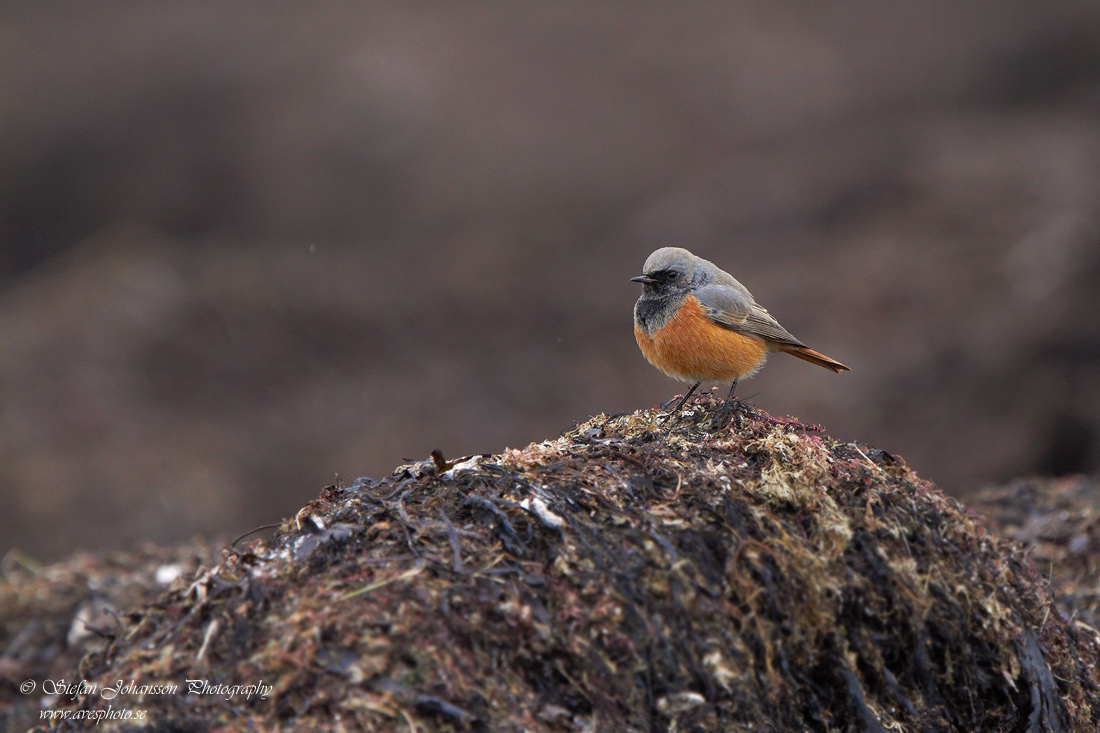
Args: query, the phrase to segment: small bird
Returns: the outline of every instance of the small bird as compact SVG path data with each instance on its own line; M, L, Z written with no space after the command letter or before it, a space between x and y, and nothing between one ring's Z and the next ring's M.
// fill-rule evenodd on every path
M666 247L654 251L645 262L642 275L630 279L643 284L643 291L634 308L635 337L646 359L667 376L693 385L674 410L678 412L703 381L732 382L727 401L732 400L738 381L752 375L762 367L769 353L781 351L836 372L850 371L849 367L806 346L782 327L740 282L712 263L682 248Z

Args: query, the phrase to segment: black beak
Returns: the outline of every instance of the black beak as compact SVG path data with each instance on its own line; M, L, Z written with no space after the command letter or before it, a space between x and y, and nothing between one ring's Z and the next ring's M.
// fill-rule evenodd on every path
M633 277L629 279L634 282L645 283L652 283L657 282L655 279L646 275L642 275L640 276Z

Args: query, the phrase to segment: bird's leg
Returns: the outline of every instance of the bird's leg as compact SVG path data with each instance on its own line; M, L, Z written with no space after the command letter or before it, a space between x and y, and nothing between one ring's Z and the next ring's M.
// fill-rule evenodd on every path
M736 403L734 399L734 394L738 381L736 378L732 383L727 398L718 412L717 416L719 429L723 428L727 423Z
M678 413L687 401L699 386L700 386L701 382L696 382L688 391L673 411L673 413Z
M672 426L678 421L678 416L681 409L694 392L700 386L701 382L696 382L688 391L673 411L666 419L668 425L666 429L666 436L670 430L671 431Z

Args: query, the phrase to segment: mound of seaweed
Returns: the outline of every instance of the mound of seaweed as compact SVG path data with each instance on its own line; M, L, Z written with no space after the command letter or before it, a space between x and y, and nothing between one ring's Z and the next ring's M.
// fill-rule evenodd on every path
M84 657L79 677L101 687L132 682L110 705L144 709L151 729L452 730L1054 731L1095 730L1100 722L1100 689L1095 632L1069 620L1053 603L1047 584L1020 547L987 533L980 518L917 477L890 453L829 439L816 428L741 405L723 418L714 397L697 398L666 437L658 410L588 420L555 440L449 463L441 457L400 468L389 478L327 488L267 542L258 541L173 588L122 625L104 652ZM79 694L68 709L97 710L108 705L98 694ZM185 680L202 680L205 692L187 693Z

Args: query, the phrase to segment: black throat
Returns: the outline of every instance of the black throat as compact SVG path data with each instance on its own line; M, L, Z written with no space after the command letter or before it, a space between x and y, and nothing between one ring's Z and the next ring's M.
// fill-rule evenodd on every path
M671 319L686 296L684 293L675 295L666 293L661 295L644 293L637 302L634 310L635 324L649 335L662 328Z

